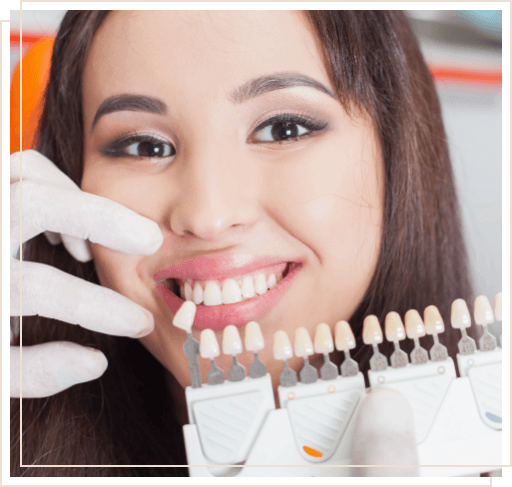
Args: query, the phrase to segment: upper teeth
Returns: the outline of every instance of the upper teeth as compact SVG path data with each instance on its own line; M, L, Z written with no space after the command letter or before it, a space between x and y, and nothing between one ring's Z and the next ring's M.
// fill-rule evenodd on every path
M224 304L231 304L246 300L265 293L283 279L282 273L272 273L266 278L264 273L260 272L253 276L244 276L238 279L228 278L219 283L217 280L199 281L187 280L185 282L181 281L180 288L181 299L193 301L197 305L202 303L207 306L214 306Z

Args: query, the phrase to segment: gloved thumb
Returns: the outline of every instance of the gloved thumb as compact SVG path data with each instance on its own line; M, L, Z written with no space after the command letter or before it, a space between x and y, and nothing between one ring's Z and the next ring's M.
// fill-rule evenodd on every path
M368 477L372 476L385 477L410 476L418 476L418 452L417 452L413 411L407 399L399 392L389 388L379 388L366 396L361 405L356 422L352 447L353 465L367 465L363 467L355 467L354 475Z

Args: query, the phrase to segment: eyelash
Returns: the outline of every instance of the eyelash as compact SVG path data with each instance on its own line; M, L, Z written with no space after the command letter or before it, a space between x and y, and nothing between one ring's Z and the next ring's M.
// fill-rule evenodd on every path
M176 150L174 146L167 141L159 137L148 134L146 135L128 132L101 149L101 152L106 156L112 158L134 157L135 158L145 159L166 158L176 154ZM255 135L251 135L249 139L250 143L266 145L283 145L295 142L301 139L310 137L322 132L328 126L328 122L315 121L302 115L285 113L275 115L261 123L253 130L253 134L256 134L268 127L272 127L279 123L294 126L298 126L306 128L307 132L285 140L260 141L260 142L255 141ZM126 149L130 146L139 143L146 143L156 145L162 144L170 146L172 154L165 156L140 156L126 153Z

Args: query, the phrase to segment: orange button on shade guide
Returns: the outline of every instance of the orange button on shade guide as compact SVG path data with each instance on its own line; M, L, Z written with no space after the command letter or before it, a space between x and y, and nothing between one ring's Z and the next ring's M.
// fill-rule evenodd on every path
M49 76L54 38L44 38L33 44L23 58L22 74L23 78L22 120L23 128L22 135L23 139L22 144L23 150L31 149L35 146L38 127L44 104L44 97ZM10 154L20 151L20 63L18 63L13 74L10 98L11 105L10 114Z
M304 451L309 455L318 458L322 456L322 453L318 452L318 451L311 448L307 446L303 446Z

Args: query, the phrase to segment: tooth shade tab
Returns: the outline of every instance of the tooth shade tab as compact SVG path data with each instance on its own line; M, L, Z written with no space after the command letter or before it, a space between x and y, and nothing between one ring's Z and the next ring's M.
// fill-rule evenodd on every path
M439 311L437 307L432 305L425 308L424 313L424 324L426 333L429 335L439 334L445 331L444 323Z
M314 352L314 348L309 333L307 329L303 327L296 328L295 337L295 355L299 357L306 357L312 355Z
M218 305L222 305L222 293L219 284L215 281L207 281L205 286L204 297L204 304L209 306Z
M494 323L494 316L492 308L490 303L488 299L485 295L480 295L475 299L474 308L474 315L475 323L483 326L488 325Z
M336 323L335 328L335 345L337 350L342 351L346 351L355 348L356 345L354 336L350 326L347 321L341 320Z
M253 352L257 352L264 348L264 340L259 324L255 321L251 321L246 325L245 330L245 347L247 351Z
M210 329L206 329L201 332L200 339L200 353L202 357L208 359L212 359L220 355L220 350L219 345L214 332Z
M325 323L320 323L316 328L314 340L314 348L316 353L327 354L331 353L334 349L334 344L331 332L329 325Z
M462 299L457 299L452 303L451 312L451 321L452 327L458 329L463 329L471 327L471 318L466 302Z
M502 321L502 292L500 292L495 296L494 303L494 307L495 317L497 321Z
M293 357L293 352L291 344L289 339L285 331L281 330L274 333L274 347L273 351L275 360L286 360Z
M222 291L222 304L231 304L239 302L242 300L242 296L241 291L238 285L234 279L226 279L223 284Z
M373 315L369 315L364 319L363 326L363 342L368 345L376 345L382 343L383 337L382 330L377 316Z
M173 325L179 328L184 330L188 333L190 333L194 320L196 312L196 306L194 302L190 301L185 301L176 314L173 319Z
M390 342L395 342L403 340L406 336L404 326L401 319L400 315L396 312L392 311L387 314L385 320L385 327L386 339Z
M425 336L425 328L422 320L417 310L412 309L408 310L405 316L405 326L408 339L417 339L421 337Z
M239 354L243 351L242 346L242 341L239 334L238 329L233 325L229 325L224 329L223 338L223 353L227 355L231 355L233 356Z

